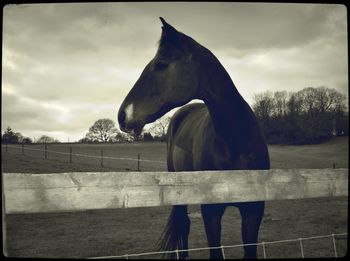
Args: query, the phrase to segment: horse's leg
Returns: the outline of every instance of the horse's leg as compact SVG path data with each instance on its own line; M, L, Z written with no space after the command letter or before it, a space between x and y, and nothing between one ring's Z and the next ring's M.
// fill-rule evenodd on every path
M221 244L221 219L224 213L226 205L220 204L207 204L205 205L201 205L201 210L208 242L209 247L219 247ZM210 249L210 259L223 259L223 257L221 249Z
M264 210L265 202L253 202L249 203L242 203L238 205L242 219L242 236L243 244L253 244L257 243L258 237L259 228L264 214ZM244 258L253 258L253 259L257 258L257 245L251 246L244 246Z
M190 225L191 223L187 213L187 205L185 206L175 206L182 209L182 211L183 217L181 217L181 221L182 223L180 226L180 230L183 230L179 233L182 235L182 249L184 250L188 250L188 240L190 229ZM189 254L188 251L181 251L179 254L180 259L187 259L189 258Z

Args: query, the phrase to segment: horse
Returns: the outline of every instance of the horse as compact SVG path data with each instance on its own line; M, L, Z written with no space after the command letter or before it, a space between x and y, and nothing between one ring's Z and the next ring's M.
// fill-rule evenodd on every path
M136 135L140 134L145 124L152 122L159 118L174 108L182 106L172 117L167 133L167 163L168 171L241 170L265 170L270 168L270 161L267 145L261 128L251 108L239 93L229 75L222 65L212 52L188 36L177 30L160 17L162 24L162 31L157 52L153 59L146 65L139 78L125 98L118 112L118 121L121 130ZM244 247L244 258L257 258L257 241L259 228L264 214L265 202L261 201L240 203L234 202L215 204L201 204L201 212L204 223L208 244L210 248L210 259L222 259L221 242L221 219L227 206L234 206L238 208L241 216L241 233L243 244L251 244ZM174 205L172 209L168 220L160 239L160 250L170 250L183 249L179 253L181 259L188 258L188 238L191 224L187 211L187 205ZM199 99L204 102L188 103L195 99ZM174 257L173 253L167 257Z

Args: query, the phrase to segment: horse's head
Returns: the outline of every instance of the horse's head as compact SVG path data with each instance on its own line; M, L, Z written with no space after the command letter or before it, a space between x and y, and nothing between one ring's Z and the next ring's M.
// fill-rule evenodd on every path
M130 91L120 107L118 114L119 125L122 130L131 133L140 134L145 124L149 123L154 121L175 107L183 105L195 98L198 86L197 67L191 51L194 40L178 31L170 25L162 18L160 18L163 24L161 37L158 50L155 56L144 69L140 77Z

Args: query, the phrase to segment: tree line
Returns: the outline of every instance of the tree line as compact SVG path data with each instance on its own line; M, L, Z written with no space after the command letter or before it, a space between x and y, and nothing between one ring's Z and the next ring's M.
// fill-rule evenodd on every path
M266 140L269 144L313 144L323 142L334 136L348 136L348 123L349 114L346 107L346 96L333 89L324 87L309 87L297 92L275 91L277 92L265 92L254 95L252 108L264 132ZM128 134L121 131L116 127L115 122L109 119L99 119L91 126L85 136L77 142L84 143L117 142L152 141L165 141L167 129L170 121L170 116L164 116L152 124L138 136ZM25 137L20 132L14 132L9 126L2 136L2 143L33 143L32 139ZM35 141L38 143L55 143L60 141L45 135L43 135Z
M20 132L15 132L10 128L12 127L7 127L3 135L2 133L1 139L2 143L7 144L13 144L20 143L29 144L33 143L33 140L31 138L23 136ZM52 137L45 135L40 136L35 142L38 143L59 143L60 141Z
M333 89L324 87L309 87L296 92L277 91L275 92L265 92L255 95L252 108L264 132L266 140L269 144L313 144L323 142L334 136L348 136L348 121L349 115L346 109L346 96Z
M119 130L116 126L115 122L111 120L106 118L97 120L89 129L85 136L78 141L80 143L94 143L117 142L151 141L158 141L162 142L166 140L167 127L170 121L170 117L165 116L152 123L146 131L144 131L139 135L131 135L123 132ZM28 144L36 142L37 143L59 143L60 141L52 137L46 135L42 135L41 137L34 141L28 137L24 137L20 132L16 132L11 129L11 127L7 127L7 128L2 135L2 143L7 144L12 144L21 143Z

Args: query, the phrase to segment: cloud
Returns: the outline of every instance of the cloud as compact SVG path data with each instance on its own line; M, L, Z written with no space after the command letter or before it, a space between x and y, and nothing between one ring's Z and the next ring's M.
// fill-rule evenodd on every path
M148 14L153 17L162 16L171 24L184 33L191 36L206 46L214 48L230 48L243 49L266 48L283 48L306 44L318 37L336 31L341 31L346 29L346 7L339 5L289 4L269 3L232 3L226 2L217 3L209 2L207 3L161 3L153 4L147 3L131 4L132 9L131 12L136 12L141 16ZM338 19L339 23L335 24L330 19Z
M49 103L44 101L27 98L3 92L2 97L2 126L4 129L8 126L17 131L20 130L23 135L32 137L35 133L44 134L52 136L59 131L70 133L86 133L89 127L93 125L94 121L103 116L115 120L117 115L117 110L120 105L118 104L103 104L98 106L94 103L72 104L68 102L60 103ZM66 137L70 137L66 133Z
M75 137L83 135L97 118L109 118L116 121L116 115L120 104L140 75L146 64L154 57L161 32L161 24L158 17L162 16L171 24L209 49L216 55L226 68L245 99L251 102L254 93L266 90L294 90L308 86L326 85L347 94L347 18L346 7L339 5L244 3L193 3L189 2L175 3L166 2L152 3L82 3L7 5L4 10L3 28L2 129L9 125L16 131L33 135L51 133L66 141L66 136Z
M331 41L327 42L320 40L309 43L301 48L293 47L286 49L275 49L256 52L240 57L231 56L224 51L217 55L231 76L237 88L245 99L252 105L254 93L268 91L278 91L285 90L294 92L310 86L314 87L323 86L336 89L339 92L348 95L347 58L344 54L347 45L331 48L332 44L336 45L337 43Z
M119 49L129 50L131 48L139 47L147 41L148 37L143 37L148 32L143 28L138 27L141 21L130 26L124 21L128 14L123 12L119 3L111 4L79 3L77 4L47 4L16 6L7 6L4 17L4 37L8 46L16 50L16 52L22 55L29 55L46 62L55 59L62 61L61 59L81 59L82 57L102 53L106 50L109 53ZM137 37L139 34L143 39L141 43ZM13 35L17 32L21 32L21 34Z

